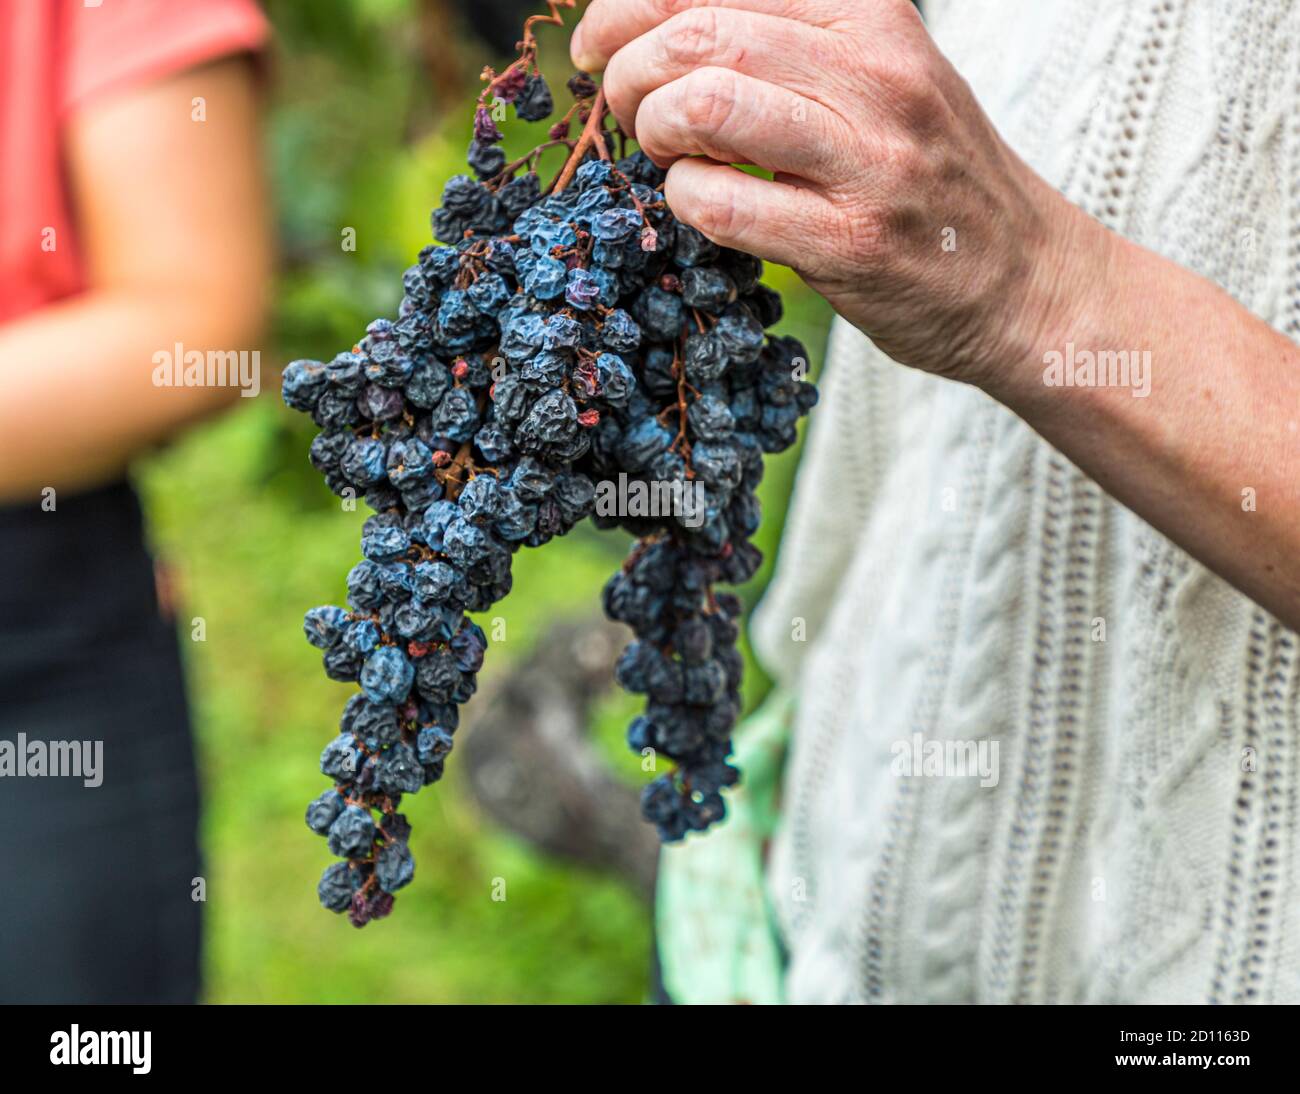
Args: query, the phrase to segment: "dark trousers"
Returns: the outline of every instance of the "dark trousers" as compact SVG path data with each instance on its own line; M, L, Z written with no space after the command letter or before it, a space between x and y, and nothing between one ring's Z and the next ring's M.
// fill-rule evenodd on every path
M128 486L119 485L75 496L60 497L53 513L32 507L0 509L0 740L102 742L101 786L87 787L83 777L0 777L0 1003L194 1002L198 994L200 905L192 899L193 881L200 876L197 783L176 633L159 612L151 562L145 549L139 505Z

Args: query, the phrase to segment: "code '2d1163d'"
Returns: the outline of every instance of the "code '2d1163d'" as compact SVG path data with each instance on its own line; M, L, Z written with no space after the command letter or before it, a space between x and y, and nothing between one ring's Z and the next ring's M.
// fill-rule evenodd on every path
M739 778L727 759L740 706L739 599L714 587L748 581L762 560L749 538L757 530L763 457L795 442L797 421L816 402L799 342L765 333L783 314L780 297L759 282L763 264L751 255L719 247L672 216L661 191L665 173L640 152L630 152L593 79L579 72L567 84L574 102L533 153L507 165L492 105L508 103L523 122L551 117L554 99L537 66L536 25L560 22L561 0L526 22L518 58L499 74L486 69L467 161L473 173L451 178L432 217L435 239L405 273L398 317L373 321L357 345L328 362L294 361L284 370L283 399L320 427L309 457L334 492L360 494L375 513L364 522L360 560L347 576L347 607L318 607L307 613L305 630L331 678L360 684L320 762L333 785L307 807L307 822L342 860L327 868L318 886L321 903L359 926L386 915L414 870L401 798L440 778L457 730L459 706L473 696L487 641L468 613L485 611L510 592L512 552L542 545L585 520L631 531L638 540L604 590L604 610L636 633L615 670L622 687L647 696L646 710L628 729L630 747L670 758L676 766L645 787L642 812L667 842L704 829L725 814L721 790ZM623 477L653 483L689 482L704 509L636 516L595 513L596 484ZM564 147L568 156L549 186L537 174L543 151Z

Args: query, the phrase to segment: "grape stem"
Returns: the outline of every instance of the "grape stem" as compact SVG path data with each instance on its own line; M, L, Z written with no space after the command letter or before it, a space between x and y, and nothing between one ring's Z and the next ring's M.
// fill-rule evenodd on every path
M563 17L559 10L561 7L571 9L575 6L575 0L546 0L549 10L549 14L534 14L525 21L523 31L525 44L535 45L535 37L532 30L533 24L549 24L563 27L564 23Z
M673 373L677 381L677 409L679 417L678 433L669 447L679 452L685 465L685 475L688 480L695 479L695 472L691 464L691 447L687 436L688 414L688 405L686 394L689 387L685 373L684 350L684 341L680 336L674 348L672 367Z
M559 8L573 9L576 0L546 0L549 10L548 14L535 14L527 18L524 24L522 40L517 44L521 55L501 73L496 75L490 68L484 70L484 79L488 82L480 96L480 104L485 105L502 83L508 81L512 73L522 69L526 72L530 66L536 70L537 41L533 29L534 25L546 24L564 27L564 20Z
M545 142L515 161L507 165L485 184L496 189L517 170L526 165L535 170L536 165L535 161L540 154L550 148L564 145L572 151L575 145L575 141L568 139L559 139Z
M582 161L595 141L600 158L608 160L608 150L605 146L603 138L603 123L606 112L605 94L603 88L597 91L582 132L557 178L550 188L549 193L554 194L561 192L571 181Z
M453 460L446 468L441 470L440 479L443 483L447 499L453 501L458 500L459 494L465 483L461 473L465 471L471 455L471 442L467 439L460 447Z
M434 473L435 477L443 484L446 498L455 502L467 481L467 473L474 470L472 458L472 440L467 439L461 445L450 464ZM488 399L485 393L481 393L476 401L480 416L484 413Z

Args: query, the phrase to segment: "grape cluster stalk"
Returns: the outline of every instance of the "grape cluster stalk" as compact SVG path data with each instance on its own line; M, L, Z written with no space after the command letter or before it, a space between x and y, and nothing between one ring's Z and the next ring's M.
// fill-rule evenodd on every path
M643 790L642 811L666 842L703 830L726 814L722 790L739 778L728 758L740 705L739 598L715 587L749 581L762 560L753 544L764 456L793 444L798 420L817 400L798 341L765 333L783 315L779 295L760 283L762 263L751 255L719 247L672 215L661 192L666 174L640 151L631 152L593 79L580 72L567 83L574 102L531 153L507 164L497 120L503 102L525 123L553 117L554 98L537 65L536 25L555 22L573 0L551 0L549 12L527 20L516 60L500 73L486 68L465 173L449 180L431 220L435 239L404 274L397 318L372 321L359 343L327 362L295 360L283 371L283 401L319 426L309 459L339 496L361 496L374 512L362 526L361 559L347 576L347 607L323 606L308 611L303 628L332 679L360 684L319 764L333 785L308 806L306 820L337 857L317 886L320 902L360 926L387 915L415 872L402 798L441 778L464 704L473 694L488 642L469 613L484 612L510 592L513 552L542 545L586 520L632 532L637 541L603 593L605 611L636 634L615 669L619 685L648 699L627 733L632 749L674 762ZM641 483L692 502L652 516L596 512L597 483ZM564 147L564 167L546 187L538 173L543 152Z

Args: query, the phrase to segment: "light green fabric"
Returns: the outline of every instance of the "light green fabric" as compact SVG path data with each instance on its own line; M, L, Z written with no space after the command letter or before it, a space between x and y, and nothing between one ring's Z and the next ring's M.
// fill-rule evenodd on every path
M735 731L736 764L744 774L738 786L726 792L728 817L704 835L692 835L680 844L666 846L661 854L656 903L656 923L662 975L667 994L678 1004L733 1003L774 1004L783 1002L781 950L764 885L763 853L777 823L776 797L790 732L793 697L778 690Z

